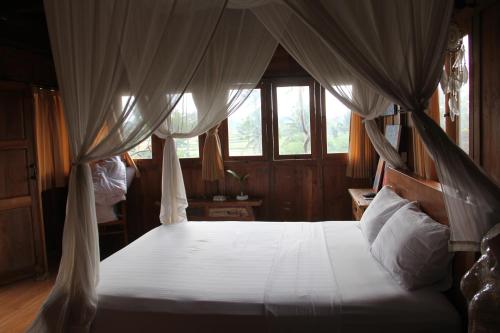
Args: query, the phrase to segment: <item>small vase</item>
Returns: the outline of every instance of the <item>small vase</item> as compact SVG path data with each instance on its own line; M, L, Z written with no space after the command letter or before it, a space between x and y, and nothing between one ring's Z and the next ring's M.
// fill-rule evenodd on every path
M247 197L249 196L242 193L240 193L240 194L236 196L236 199L240 201L243 201L248 200L249 197Z

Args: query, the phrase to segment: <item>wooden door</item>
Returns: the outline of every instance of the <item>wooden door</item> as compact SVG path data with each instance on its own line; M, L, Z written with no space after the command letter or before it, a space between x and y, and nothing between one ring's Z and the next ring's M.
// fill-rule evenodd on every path
M41 220L39 194L37 189L36 172L36 162L34 148L33 111L33 101L30 88L23 84L0 82L0 284L6 283L29 276L39 276L46 273L46 261L43 224Z

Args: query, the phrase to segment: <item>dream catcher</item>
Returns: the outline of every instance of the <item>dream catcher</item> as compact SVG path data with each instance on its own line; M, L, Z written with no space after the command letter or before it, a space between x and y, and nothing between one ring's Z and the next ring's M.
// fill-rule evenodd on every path
M449 116L453 122L460 113L460 88L468 82L468 70L466 64L466 54L462 39L463 35L457 25L452 23L449 30L447 49L446 56L451 66L448 74L445 67L443 70L440 85L445 95L448 95Z

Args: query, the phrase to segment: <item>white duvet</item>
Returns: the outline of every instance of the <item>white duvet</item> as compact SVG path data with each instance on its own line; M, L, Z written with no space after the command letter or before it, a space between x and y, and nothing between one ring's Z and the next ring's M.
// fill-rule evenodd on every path
M100 223L117 220L117 216L114 210L114 205L119 202L125 200L127 191L127 178L126 167L118 155L110 158L100 161L94 165L92 172L96 209L97 222Z
M290 222L192 222L158 227L102 262L98 289L99 303L93 330L100 332L126 327L133 328L152 323L154 313L197 315L244 316L248 318L268 317L270 331L304 331L304 327L314 326L315 318L328 318L321 322L321 329L330 332L459 332L459 319L454 309L442 294L428 290L410 292L402 289L372 257L356 222L348 221L314 223ZM299 318L301 324L290 327L280 326L280 318ZM168 321L156 316L154 327L169 327ZM115 326L118 320L121 326Z

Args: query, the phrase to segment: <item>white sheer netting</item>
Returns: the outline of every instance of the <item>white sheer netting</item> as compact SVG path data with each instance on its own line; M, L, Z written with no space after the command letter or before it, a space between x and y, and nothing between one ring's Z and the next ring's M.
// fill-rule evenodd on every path
M325 44L323 40L286 5L277 3L271 3L264 6L256 7L252 9L259 19L283 46L295 59L303 67L326 89L346 106L366 119L371 120L383 114L391 102L361 80L357 78L356 73L349 69L343 60ZM373 121L368 121L366 125L368 134L378 154L395 167L406 168L405 164L398 153L389 143Z
M447 41L447 34L454 1L402 1L392 0L377 2L358 0L349 2L339 6L337 1L325 1L313 2L294 0L284 0L291 10L320 37L329 48L337 53L344 63L360 79L397 104L401 105L404 110L411 111L417 130L435 161L439 178L442 183L447 211L450 218L451 234L450 248L454 250L477 250L482 236L499 221L497 212L500 205L499 188L471 159L446 138L446 134L437 126L429 125L424 111L430 98L438 85L443 65L443 56ZM387 17L398 18L392 20Z
M239 108L259 82L272 57L277 46L277 42L249 10L240 10L226 9L207 53L186 91L193 100L196 110L196 117L192 113L193 108L184 107L176 108L173 114L162 125L155 133L160 137L166 139L163 155L162 192L160 219L161 223L171 223L187 221L185 210L187 206L187 198L173 138L189 138L201 135L217 125ZM211 135L217 135L216 131Z
M480 241L487 231L500 222L500 189L470 158L462 149L452 142L445 132L426 114L414 112L412 117L415 127L422 138L430 155L435 162L438 175L443 191L452 233L450 248L456 251L475 251L479 249Z
M70 146L73 158L73 167L70 175L66 216L63 238L63 253L57 278L53 289L29 331L42 332L88 331L96 310L97 298L95 291L99 274L99 252L93 187L89 161L117 155L137 145L153 132L167 116L176 102L175 98L165 100L165 94L172 91L182 93L191 79L207 48L225 6L225 1L200 2L195 0L178 1L160 0L134 1L71 1L45 0L45 6L54 59L66 117ZM129 96L126 106L122 108L122 96Z

